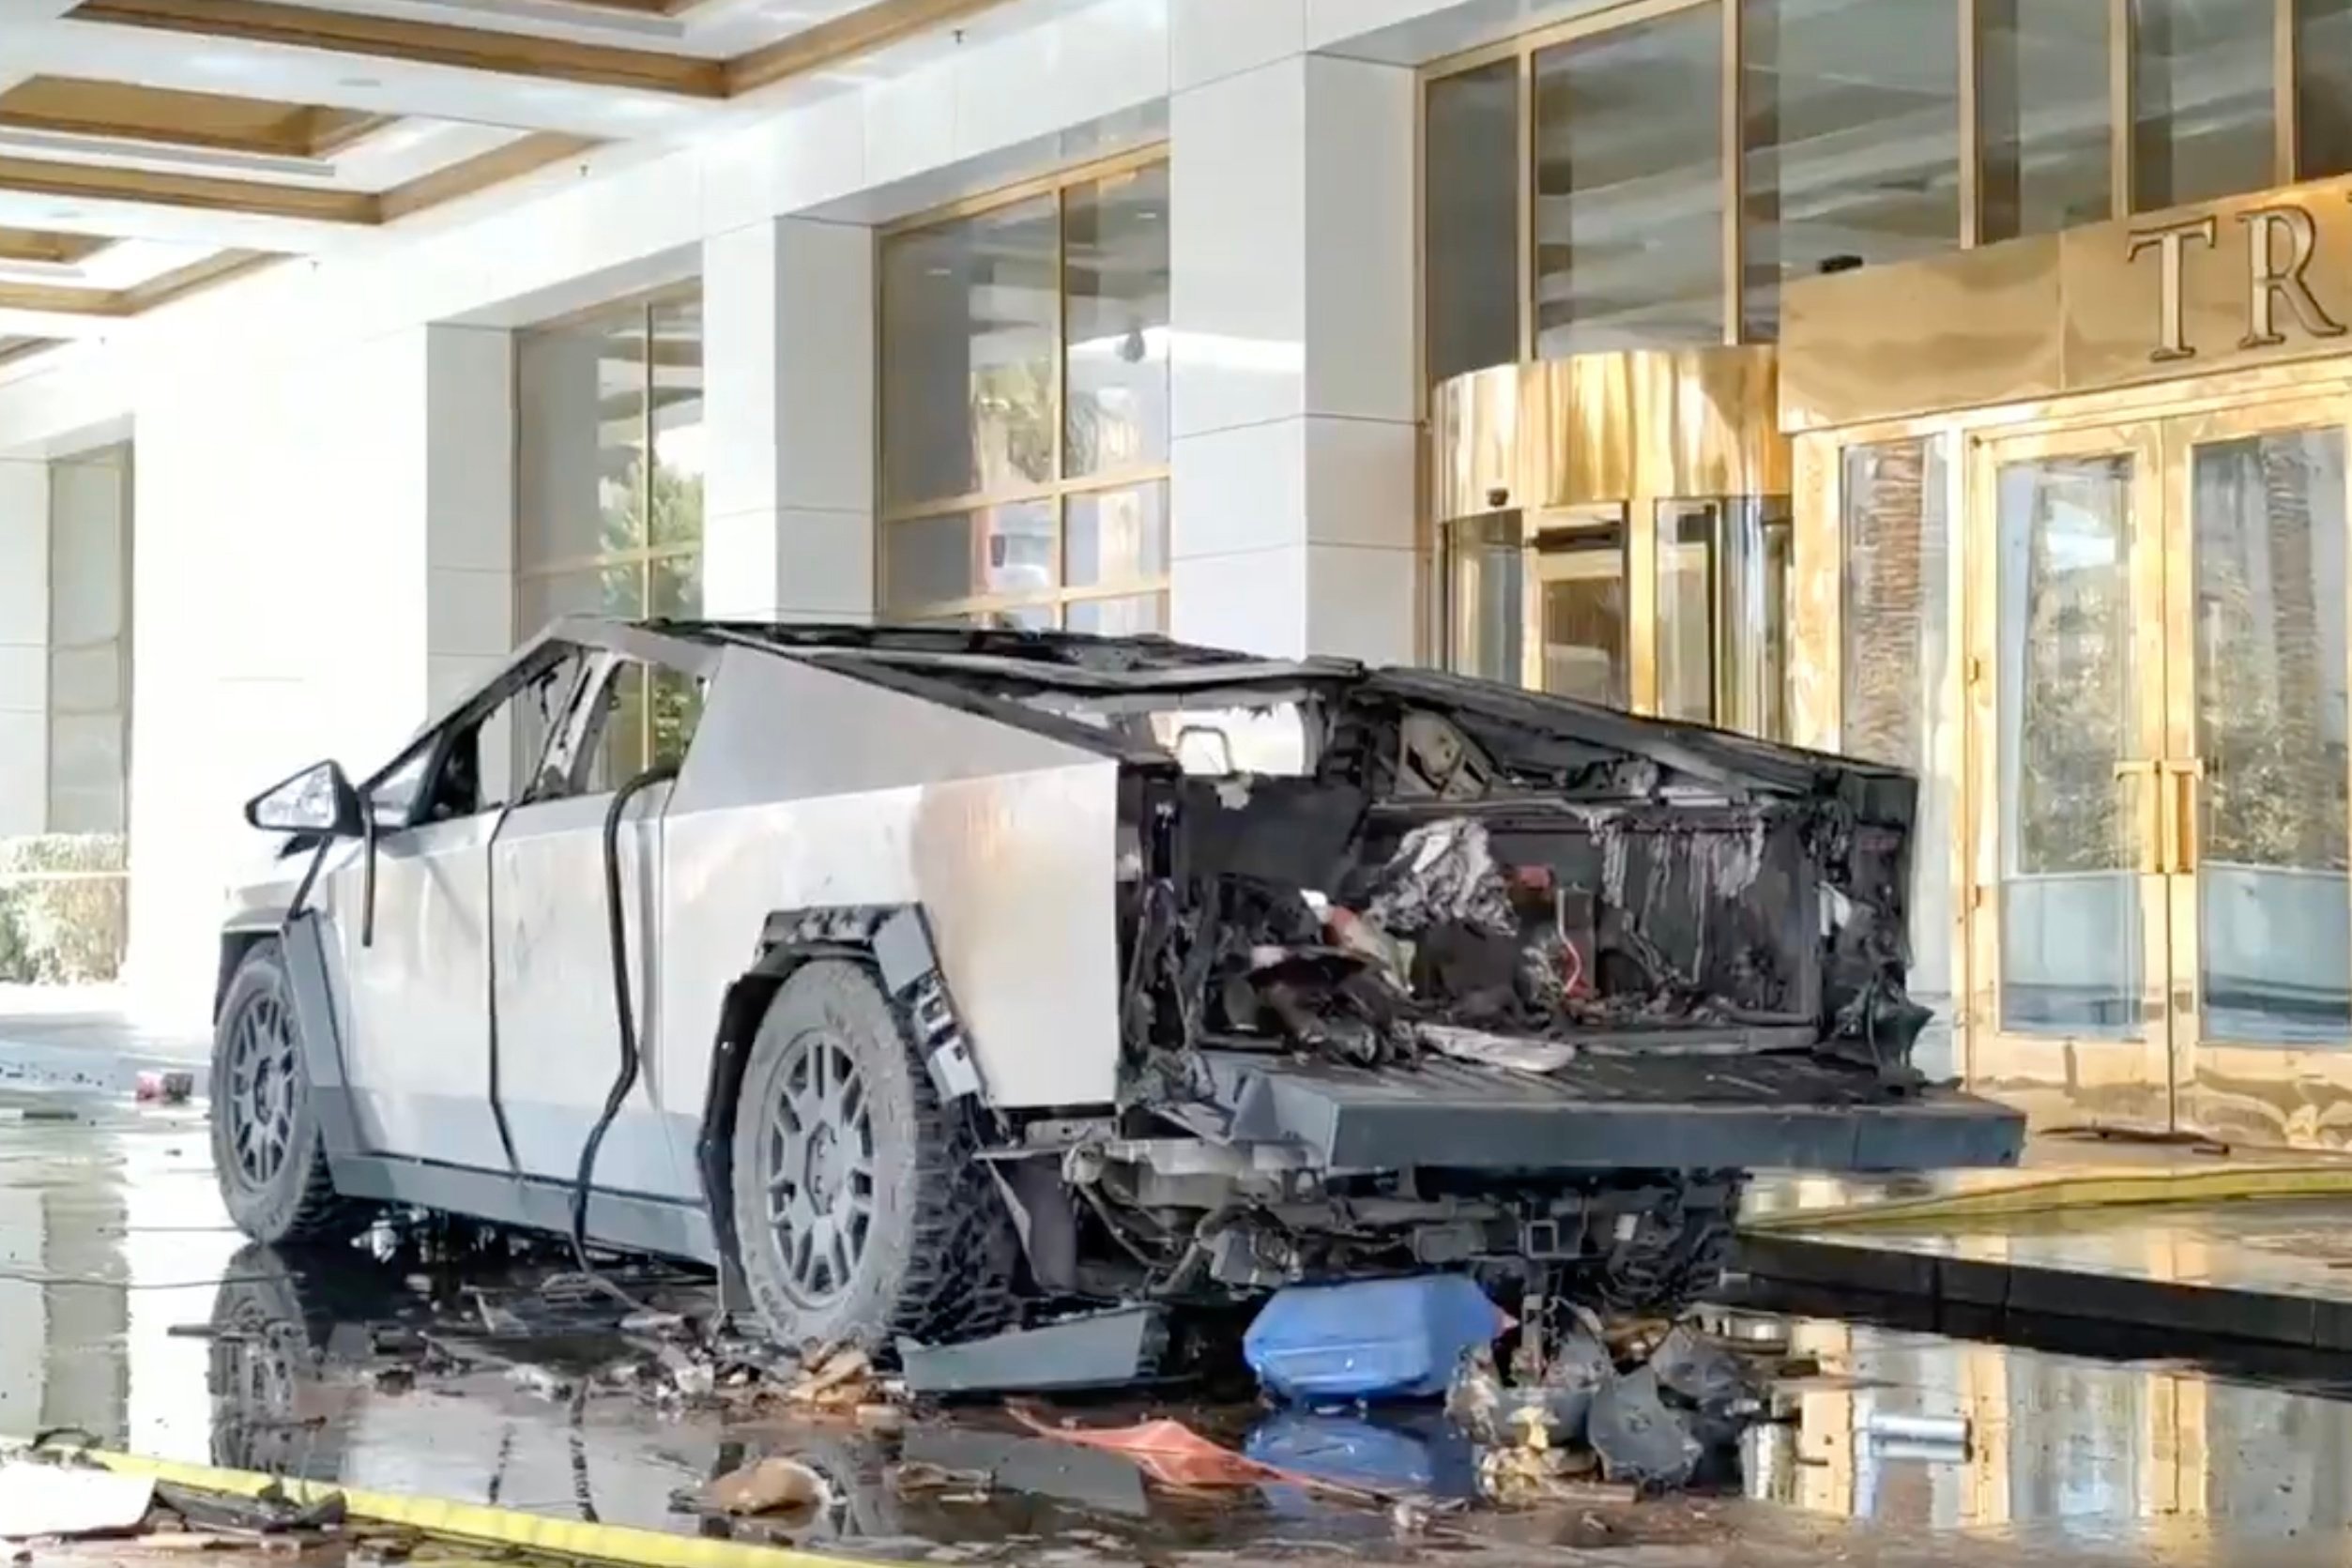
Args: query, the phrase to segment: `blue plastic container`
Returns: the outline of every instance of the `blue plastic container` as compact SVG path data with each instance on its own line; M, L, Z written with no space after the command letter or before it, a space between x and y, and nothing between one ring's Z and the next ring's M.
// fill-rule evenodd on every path
M1504 1315L1468 1276L1448 1274L1287 1288L1266 1302L1244 1338L1245 1357L1264 1386L1280 1398L1310 1404L1436 1396L1444 1392L1464 1350L1497 1339L1505 1325Z

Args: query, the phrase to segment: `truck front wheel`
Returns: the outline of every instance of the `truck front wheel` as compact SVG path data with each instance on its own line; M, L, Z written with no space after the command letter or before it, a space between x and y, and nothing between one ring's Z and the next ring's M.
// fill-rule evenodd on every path
M975 1337L1003 1327L1010 1317L1017 1241L995 1182L976 1157L977 1138L959 1107L941 1104L898 1013L868 968L848 960L824 959L795 969L771 1000L750 1050L735 1118L731 1194L743 1276L774 1340L800 1349L852 1344L885 1351L899 1334L934 1344Z
M333 1186L311 1094L304 1044L280 944L266 938L245 952L219 1008L210 1080L211 1141L218 1185L231 1219L246 1236L267 1246L345 1241L369 1223L370 1208L339 1197Z

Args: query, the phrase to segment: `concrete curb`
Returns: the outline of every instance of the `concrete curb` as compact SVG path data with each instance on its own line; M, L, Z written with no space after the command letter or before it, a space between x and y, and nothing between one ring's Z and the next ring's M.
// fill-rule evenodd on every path
M364 1522L403 1527L450 1543L507 1548L633 1568L871 1568L861 1560L787 1547L757 1545L634 1527L566 1520L494 1506L377 1492L100 1450L53 1444L39 1452L83 1457L119 1473L143 1476L200 1491L251 1498L276 1484L294 1501L304 1505L339 1493L351 1518ZM0 1450L21 1454L35 1452L24 1442L0 1443Z
M1773 1213L1743 1222L1744 1235L1782 1236L1824 1230L1916 1228L1969 1221L2008 1218L2085 1209L2283 1198L2352 1195L2352 1163L2280 1164L2229 1170L2060 1173L1973 1192Z

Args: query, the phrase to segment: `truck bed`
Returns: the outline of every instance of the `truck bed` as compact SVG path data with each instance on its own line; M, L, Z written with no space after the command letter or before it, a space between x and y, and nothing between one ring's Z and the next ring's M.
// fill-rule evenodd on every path
M1952 1088L1894 1087L1865 1067L1800 1053L1734 1056L1582 1057L1543 1076L1439 1058L1399 1067L1360 1068L1263 1053L1205 1052L1229 1142L1296 1142L1330 1169L1794 1168L1830 1171L1878 1171L2014 1165L2023 1141L2020 1113Z

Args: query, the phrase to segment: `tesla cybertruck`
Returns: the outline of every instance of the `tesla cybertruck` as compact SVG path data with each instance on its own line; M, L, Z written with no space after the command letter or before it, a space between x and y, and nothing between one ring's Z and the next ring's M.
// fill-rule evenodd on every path
M1285 1285L1443 1269L1528 1278L1616 1309L1679 1305L1720 1275L1746 1173L1762 1167L1877 1171L2013 1163L2024 1134L2016 1113L1925 1081L1908 1058L1928 1014L1907 997L1904 906L1916 786L1899 771L1426 670L1261 659L1166 642L1001 632L571 619L555 625L360 783L322 763L252 799L247 820L286 837L265 878L237 892L220 948L212 1108L220 1182L237 1225L267 1244L348 1237L386 1208L446 1211L713 1267L784 1344L968 1340L1045 1309L1115 1302L1236 1302Z

